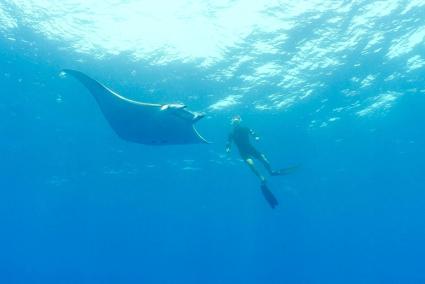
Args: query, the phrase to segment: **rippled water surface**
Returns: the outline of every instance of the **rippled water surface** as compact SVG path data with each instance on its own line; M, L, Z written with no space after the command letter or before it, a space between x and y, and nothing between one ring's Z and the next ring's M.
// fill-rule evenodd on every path
M425 1L244 1L240 0L194 1L185 0L129 1L24 1L0 0L0 245L0 283L425 283L422 259L425 252L424 192L425 100ZM63 68L76 69L86 73L125 97L149 103L184 103L192 110L205 112L206 116L195 125L212 144L156 147L130 143L122 140L112 131L89 92L74 80L60 75ZM280 202L278 209L270 209L259 191L259 182L244 164L236 150L226 155L225 148L231 116L240 114L244 124L254 129L262 139L253 145L265 153L274 167L298 166L298 170L287 176L270 178L269 186Z

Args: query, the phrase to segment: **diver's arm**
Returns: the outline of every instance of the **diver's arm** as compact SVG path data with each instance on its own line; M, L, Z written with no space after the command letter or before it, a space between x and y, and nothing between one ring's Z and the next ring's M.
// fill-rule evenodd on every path
M233 139L232 134L229 134L228 139L226 146L226 151L228 154L231 150L232 143Z

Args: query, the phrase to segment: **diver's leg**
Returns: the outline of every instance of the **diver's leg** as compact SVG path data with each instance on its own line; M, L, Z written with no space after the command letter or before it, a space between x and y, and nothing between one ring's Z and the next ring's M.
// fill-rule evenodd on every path
M286 175L291 173L297 170L298 166L293 166L281 169L275 170L272 169L269 162L266 157L265 155L260 153L257 158L260 162L261 161L264 166L267 170L271 176L277 176Z
M245 161L252 171L260 178L261 182L261 191L264 197L272 209L273 209L279 204L276 198L273 194L269 189L267 185L266 180L259 172L255 167L254 162L252 158L246 158Z
M246 163L254 174L260 179L263 184L264 182L265 184L266 180L260 173L256 168L254 164L254 160L253 162L252 158L246 158L245 161Z
M258 157L258 159L263 165L270 175L276 175L276 172L272 170L272 169L269 162L264 154L259 154Z

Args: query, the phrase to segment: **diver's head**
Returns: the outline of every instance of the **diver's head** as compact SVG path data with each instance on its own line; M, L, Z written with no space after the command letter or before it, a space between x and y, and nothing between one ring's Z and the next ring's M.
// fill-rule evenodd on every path
M231 120L231 124L234 126L236 126L240 125L240 124L242 121L241 117L238 115L234 115L236 116L233 116Z

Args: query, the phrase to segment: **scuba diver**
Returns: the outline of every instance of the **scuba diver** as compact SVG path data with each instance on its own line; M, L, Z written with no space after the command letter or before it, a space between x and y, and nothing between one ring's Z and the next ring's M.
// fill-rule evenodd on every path
M253 158L260 161L264 167L271 176L276 176L288 174L291 168L280 170L273 170L270 164L265 155L257 150L250 142L250 136L253 136L256 141L260 139L253 130L247 127L241 126L242 119L238 114L231 119L231 123L233 127L232 131L229 135L228 140L226 147L226 152L230 154L232 142L236 145L239 151L240 156L249 167L254 174L260 179L261 183L261 190L265 198L271 207L274 208L279 204L277 200L272 193L268 188L266 179L258 170L255 166Z

